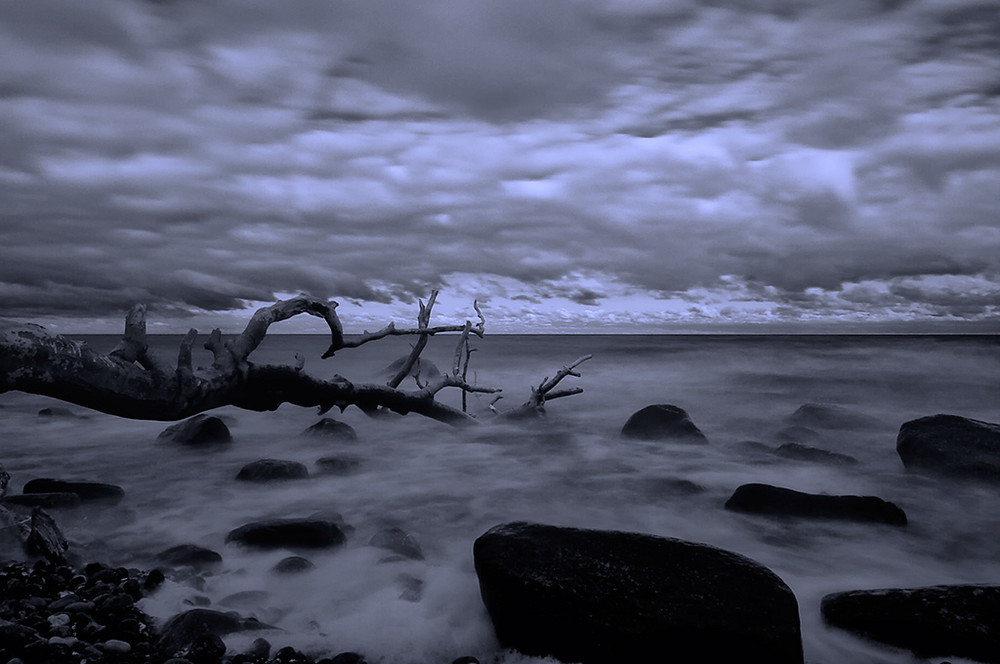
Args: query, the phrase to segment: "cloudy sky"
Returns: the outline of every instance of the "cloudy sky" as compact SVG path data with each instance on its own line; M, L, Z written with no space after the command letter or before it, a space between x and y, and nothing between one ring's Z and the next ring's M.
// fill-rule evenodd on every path
M253 307L299 292L337 300L347 331L414 319L417 299L440 287L439 323L467 317L478 297L493 332L642 332L708 330L1000 330L1000 4L995 0L716 0L708 2L635 0L87 0L11 0L0 5L0 316L40 322L64 332L120 332L123 314L135 301L149 304L151 330L173 332L221 325L235 330Z

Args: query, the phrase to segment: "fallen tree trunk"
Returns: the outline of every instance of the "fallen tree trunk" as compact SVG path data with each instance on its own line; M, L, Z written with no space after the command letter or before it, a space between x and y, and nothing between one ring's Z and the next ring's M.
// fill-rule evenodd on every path
M109 414L133 419L175 421L227 404L257 412L274 410L284 403L318 408L321 414L336 406L342 410L353 404L371 415L385 409L401 414L414 413L454 425L480 422L468 413L435 400L436 393L449 386L467 392L497 393L501 390L466 383L467 359L464 369L457 356L453 372L439 374L414 390L399 389L400 382L409 375L429 337L441 332L459 331L467 343L469 333L483 337L485 320L477 305L478 324L430 327L429 317L437 292L433 293L426 306L421 302L417 329L400 329L391 324L377 333L366 333L356 340L345 340L335 304L304 296L282 301L256 311L242 334L226 342L217 328L204 345L215 356L211 368L193 370L190 353L198 331L191 329L180 344L176 366L171 366L152 355L147 344L144 305L136 305L127 316L122 342L108 354L98 353L85 344L50 333L38 324L0 323L0 392L15 390L52 397ZM392 335L419 334L419 340L398 373L386 384L356 384L338 375L328 381L303 373L301 359L298 366L255 364L248 359L264 338L270 324L304 313L325 319L331 331L331 343L323 357ZM577 374L573 369L589 355L542 382L526 403L508 413L519 415L543 410L545 400L580 392L580 387L558 392L552 389L564 376ZM466 343L459 343L456 354L465 352Z

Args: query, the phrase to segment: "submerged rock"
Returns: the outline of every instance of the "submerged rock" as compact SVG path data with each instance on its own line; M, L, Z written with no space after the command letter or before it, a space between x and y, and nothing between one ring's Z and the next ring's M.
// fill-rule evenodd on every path
M906 513L895 504L873 496L833 495L811 494L765 484L753 484L740 485L724 506L727 510L764 515L848 520L862 522L882 523L896 526L907 525Z
M218 552L195 544L180 544L162 551L155 556L158 561L167 565L178 566L192 566L198 568L214 565L222 562L223 558Z
M159 434L157 440L163 440L190 445L205 445L219 443L227 443L232 441L232 436L229 429L220 417L201 414L169 427Z
M820 608L824 619L830 624L870 639L909 650L921 658L960 657L991 663L1000 663L1000 623L996 620L1000 612L1000 585L952 585L905 589L863 590L831 594L823 598Z
M206 634L221 636L235 632L262 629L270 629L271 627L251 618L243 618L235 612L222 612L201 608L191 609L173 617L164 624L157 645L166 653L171 654L189 646L199 636Z
M343 422L328 417L322 419L304 430L303 435L319 436L333 440L348 442L352 442L357 440L357 433L351 426Z
M774 454L787 459L832 465L856 465L860 463L857 459L851 456L838 453L797 443L786 443L774 450Z
M685 411L677 406L667 404L649 405L635 413L627 420L620 434L625 437L646 440L657 440L680 439L690 442L707 443L707 439L693 422Z
M752 661L801 664L803 660L797 602L790 588L770 570L742 556L710 546L643 534L566 528L525 523L511 523L495 527L476 540L474 548L475 565L484 602L501 643L529 655L553 656L565 661L606 664L633 661L691 661L717 663Z
M304 464L294 461L265 458L244 465L235 478L241 481L259 482L260 483L276 481L308 478L309 474L308 470Z
M342 475L347 475L352 473L359 469L362 463L361 458L346 456L327 456L317 459L315 463L319 472L323 474Z
M78 415L67 408L57 406L43 408L38 411L38 417L45 419L61 418L70 419L88 419L88 417L84 415Z
M346 542L345 533L338 525L328 520L314 519L291 519L276 519L250 523L233 530L226 536L226 541L249 547L264 549L291 548L328 548L341 545Z
M46 478L36 478L26 483L23 489L23 494L73 493L78 495L81 501L88 502L105 502L117 504L125 497L125 491L121 486L97 482L85 481L71 481Z
M807 427L799 426L791 426L783 428L775 433L774 438L778 441L788 443L811 444L821 443L823 440L823 436L817 432Z
M804 427L853 430L877 427L881 425L880 421L868 415L840 405L821 403L806 403L800 407L786 419L790 424L799 425Z
M315 569L315 565L307 559L299 556L288 556L279 561L272 569L273 572L280 574L296 574Z
M906 469L939 474L969 477L1000 482L1000 425L949 414L938 414L906 422L900 428L897 438L897 451Z
M369 546L385 549L412 560L424 560L424 555L419 544L416 539L398 527L384 528L373 535L369 542Z
M0 498L2 498L6 495L7 489L8 484L11 476L4 468L2 464L0 464Z

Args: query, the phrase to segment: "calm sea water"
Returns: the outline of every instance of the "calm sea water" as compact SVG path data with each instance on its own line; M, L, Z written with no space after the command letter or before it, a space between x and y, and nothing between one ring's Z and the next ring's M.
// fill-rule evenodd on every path
M480 599L472 558L473 539L498 523L514 520L644 532L707 543L749 556L772 569L792 587L799 600L806 657L810 663L916 662L905 653L875 646L821 624L819 602L826 593L852 589L954 583L1000 582L1000 502L997 488L906 474L895 452L895 436L902 422L937 412L1000 422L1000 341L995 337L737 336L490 336L475 342L471 374L482 384L504 387L501 409L521 403L536 383L580 355L594 354L566 384L584 386L585 394L552 402L546 420L522 426L498 425L459 430L414 416L370 420L355 408L338 417L359 431L357 443L336 443L299 435L318 418L314 411L288 406L268 414L224 408L236 442L219 450L193 450L155 441L166 424L126 420L70 406L88 419L40 419L36 411L59 402L21 393L0 394L0 460L11 474L14 492L34 476L81 478L120 484L128 493L120 507L57 512L57 517L81 558L151 568L153 554L177 543L196 543L222 552L225 564L202 580L172 583L143 604L146 611L163 619L199 603L251 613L285 631L268 635L275 647L289 645L315 652L361 651L373 662L431 664L471 653L485 662L541 662L500 650ZM907 528L843 523L776 520L726 512L723 505L737 485L760 481L812 492L873 494L898 503L910 516ZM289 552L253 553L223 543L228 531L246 522L271 517L307 516L321 510L339 512L356 530L346 546L335 551L306 553L317 568L298 577L276 576L268 570ZM883 425L860 431L822 430L818 446L861 459L861 467L842 468L785 460L738 444L753 439L775 447L786 417L807 401L839 404L877 418ZM306 371L326 377L339 373L357 382L378 380L382 368L408 350L407 339L390 339L322 360L323 337L271 335L252 358L259 362L291 363L296 350L307 354ZM698 447L622 440L617 433L630 413L653 402L684 407L712 444ZM333 453L362 458L358 473L261 486L234 481L242 464L264 457L298 460L312 467L317 458ZM385 526L400 526L421 542L425 561L381 562L386 552L365 545L373 534ZM434 337L425 355L443 368L450 367L455 337ZM422 582L419 602L399 597L414 577ZM174 355L178 338L159 337L154 344L166 355ZM98 350L111 350L115 337L87 339ZM484 412L491 397L469 397L472 411ZM700 492L677 491L677 478L701 486ZM243 648L253 637L227 637L230 648ZM241 602L225 598L250 589Z

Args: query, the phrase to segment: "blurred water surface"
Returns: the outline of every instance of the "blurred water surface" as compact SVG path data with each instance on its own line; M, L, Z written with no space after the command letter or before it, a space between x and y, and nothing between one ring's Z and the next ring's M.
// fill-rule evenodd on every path
M458 430L414 416L370 419L356 409L333 414L358 430L358 442L342 443L299 435L319 418L312 410L286 406L267 414L222 408L236 442L217 449L193 450L155 440L165 423L132 421L69 406L87 419L39 418L38 409L65 403L22 393L0 394L0 459L12 476L12 492L34 477L82 478L120 484L127 494L119 507L55 512L82 559L151 568L153 554L177 543L196 543L222 552L225 562L214 573L188 583L171 583L143 607L162 619L198 603L240 610L284 629L271 642L319 652L361 651L374 663L446 663L463 653L498 662L541 662L500 650L480 599L472 558L472 541L487 528L511 520L644 532L702 542L744 554L770 567L792 587L799 601L808 662L914 662L908 654L868 644L822 624L818 610L822 595L841 590L953 583L1000 583L1000 503L996 487L906 474L895 452L895 436L902 422L938 412L1000 422L1000 341L989 336L508 336L475 339L470 378L505 390L500 409L525 401L530 387L584 353L595 356L563 385L581 385L585 394L552 402L547 418L518 426L492 425ZM775 520L725 512L723 505L737 485L762 481L805 491L878 495L903 507L911 522L906 528L829 522ZM329 552L303 552L317 568L296 577L276 575L269 570L290 551L255 553L224 544L227 531L254 519L311 515L318 511L337 511L356 529L346 546ZM820 429L815 446L856 457L862 465L845 468L783 459L742 443L751 439L775 448L788 416L807 402L835 403L876 418L878 425L858 430ZM409 350L406 338L389 339L319 360L327 340L318 336L271 335L251 358L256 362L293 363L296 350L307 355L306 371L325 378L338 373L356 382L376 381L386 365ZM711 442L704 446L622 440L619 429L632 412L651 403L672 403L686 409ZM262 485L234 481L242 464L264 457L302 461L314 471L316 458L339 454L361 458L357 473ZM386 526L399 526L418 540L427 559L384 562L386 552L366 545L373 534ZM455 337L434 337L424 355L445 369L451 366ZM166 357L175 355L179 337L154 337L154 347ZM115 337L87 337L87 343L104 352L114 347ZM470 411L486 414L490 396L470 396ZM247 646L250 637L230 636L230 648ZM458 405L457 393L444 399Z

